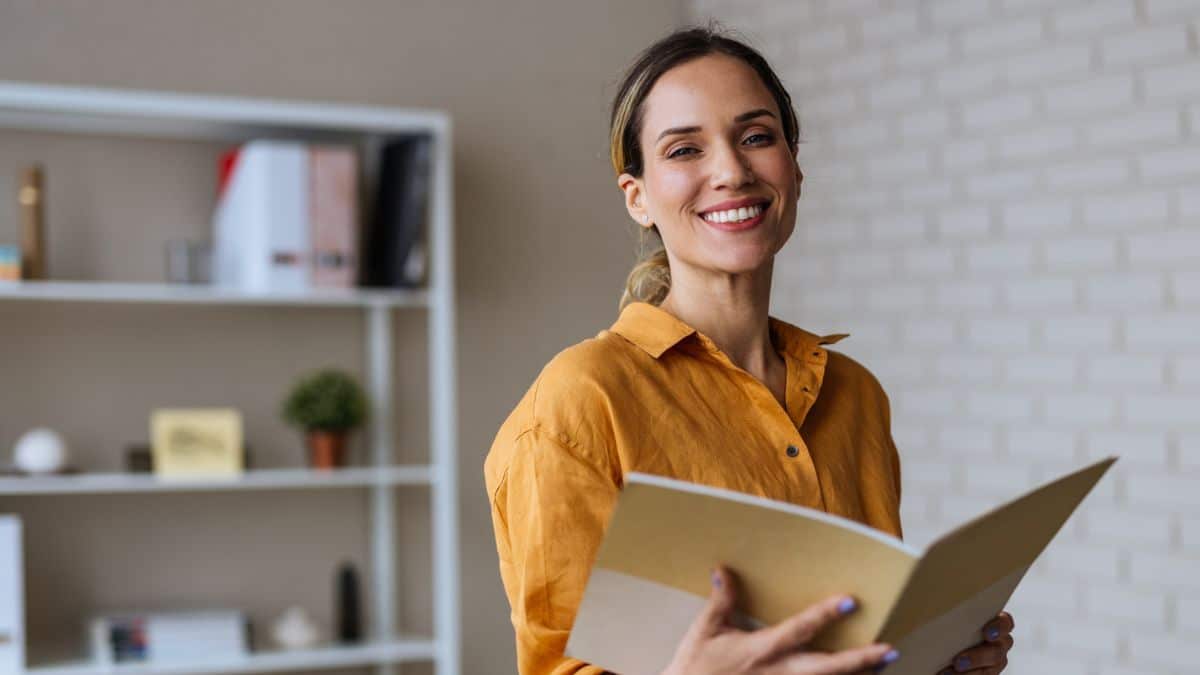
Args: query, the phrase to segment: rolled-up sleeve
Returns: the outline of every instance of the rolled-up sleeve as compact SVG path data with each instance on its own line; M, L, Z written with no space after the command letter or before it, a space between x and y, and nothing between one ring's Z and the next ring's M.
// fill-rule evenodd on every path
M520 675L600 674L604 669L562 656L583 594L589 573L619 492L610 472L596 463L598 458L560 434L535 428L523 431L512 440L514 447L506 449L507 467L494 479L491 506L502 580L511 606L511 619L515 632L518 664Z

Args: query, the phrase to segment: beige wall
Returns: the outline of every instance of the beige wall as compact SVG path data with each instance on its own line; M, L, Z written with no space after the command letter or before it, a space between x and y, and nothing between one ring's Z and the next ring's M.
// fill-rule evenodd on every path
M459 309L464 673L512 673L512 636L497 568L480 466L494 431L540 368L557 350L599 331L614 319L619 286L632 259L633 238L606 162L606 107L621 70L640 48L676 24L680 11L675 2L289 2L1 1L0 6L0 79L441 108L454 115ZM297 437L274 414L283 389L302 371L327 362L361 370L363 321L352 311L1 303L0 454L6 461L17 435L37 423L65 432L83 469L119 468L124 444L144 438L148 409L158 405L233 404L246 412L249 437L261 465L301 463ZM0 499L0 510L21 512L29 521L30 633L40 643L76 641L85 612L124 606L231 605L246 607L260 623L296 601L328 619L333 567L343 557L366 563L366 502L360 491L269 495ZM172 236L201 236L208 223L215 145L0 132L0 196L10 194L19 167L33 160L47 164L51 271L61 278L161 280L161 242ZM419 313L397 313L400 460L424 456L424 319ZM428 630L426 493L402 490L399 508L405 548L401 573L405 628ZM16 241L15 205L0 199L0 241Z

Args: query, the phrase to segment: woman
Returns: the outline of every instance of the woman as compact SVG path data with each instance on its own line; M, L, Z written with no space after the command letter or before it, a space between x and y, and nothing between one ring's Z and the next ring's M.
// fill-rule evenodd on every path
M891 439L888 400L876 379L861 365L824 347L845 336L817 336L768 315L774 257L792 234L803 176L796 160L798 130L790 96L758 52L707 28L675 32L647 49L626 76L612 108L612 160L630 217L662 248L633 268L617 321L611 328L560 353L546 366L499 431L485 465L502 576L511 605L521 674L603 673L601 669L562 655L603 531L627 471L642 471L778 499L848 517L899 537L899 458ZM821 627L855 608L852 597L833 597L775 626L745 633L726 620L735 600L731 572L717 568L709 603L678 647L669 675L716 673L854 673L888 664L899 656L885 644L828 654L803 649ZM984 628L984 643L955 657L949 672L999 673L1011 644L1012 619L1003 613Z

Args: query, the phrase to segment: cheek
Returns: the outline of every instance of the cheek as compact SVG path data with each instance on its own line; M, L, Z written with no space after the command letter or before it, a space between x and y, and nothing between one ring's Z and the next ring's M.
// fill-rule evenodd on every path
M694 201L702 185L702 181L696 169L685 166L678 166L657 171L650 189L658 210L662 216L667 217L680 212L684 205Z
M794 160L785 151L778 154L765 155L761 156L754 166L755 174L762 180L772 185L781 193L787 195L796 195L796 172Z

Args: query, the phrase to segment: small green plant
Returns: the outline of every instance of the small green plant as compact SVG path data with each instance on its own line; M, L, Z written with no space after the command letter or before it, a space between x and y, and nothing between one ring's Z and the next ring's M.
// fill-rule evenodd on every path
M283 402L282 415L285 421L307 431L345 431L358 427L365 420L367 409L366 396L353 376L335 369L323 369L309 374L299 379Z

